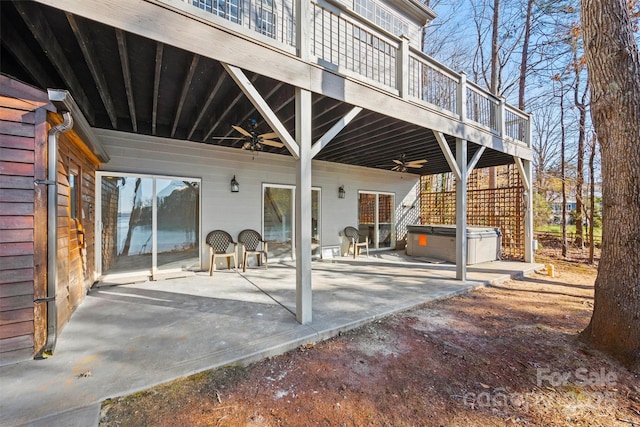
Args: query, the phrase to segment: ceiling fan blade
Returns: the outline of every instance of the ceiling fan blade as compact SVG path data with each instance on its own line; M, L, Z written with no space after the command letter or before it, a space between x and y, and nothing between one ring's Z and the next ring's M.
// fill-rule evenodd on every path
M392 161L397 164L400 165L402 165L404 162L400 160L394 159Z
M218 140L243 140L246 138L244 137L211 137L211 139Z
M260 143L271 146L279 148L283 147L284 145L283 143L276 141L269 140L265 139L261 139L263 140L260 140Z
M415 161L407 162L406 165L412 167L421 167L428 161L424 160L417 160Z
M423 164L415 165L407 164L406 167L411 168L421 168L425 165Z
M259 135L260 138L265 139L270 139L279 138L278 134L274 132L270 132L272 133L267 133Z
M232 128L239 132L245 136L249 137L253 137L252 136L249 132L245 130L241 127L240 126L232 125Z

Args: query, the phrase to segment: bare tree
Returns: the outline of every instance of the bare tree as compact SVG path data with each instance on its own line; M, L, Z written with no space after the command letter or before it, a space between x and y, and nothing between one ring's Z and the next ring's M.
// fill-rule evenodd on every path
M573 98L574 105L578 111L578 128L577 151L576 199L575 222L575 231L576 237L575 244L582 248L584 244L583 239L583 206L584 165L585 149L587 109L588 84L582 85L581 76L584 70L583 63L583 58L578 55L580 37L574 29L574 35L571 40L573 59L570 66L575 77L573 90L574 100Z
M533 161L535 176L535 186L537 192L547 198L549 189L548 186L548 172L554 164L558 164L560 151L558 142L560 139L560 124L558 106L554 103L544 102L540 102L532 105L533 113L532 121L534 138L532 143L532 147L534 151L534 157Z
M601 150L603 187L603 232L602 255L595 284L594 310L590 323L581 336L594 346L607 352L620 360L636 372L640 372L640 125L640 56L632 29L631 14L626 0L580 0L586 59L591 91L591 113Z
M594 135L591 139L590 145L589 166L589 181L590 185L589 192L589 263L594 264L595 251L594 232L596 215L595 214L595 161L597 146L597 139Z

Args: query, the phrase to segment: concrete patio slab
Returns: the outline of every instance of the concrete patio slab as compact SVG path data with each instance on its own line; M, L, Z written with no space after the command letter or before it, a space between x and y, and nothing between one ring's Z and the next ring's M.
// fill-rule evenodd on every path
M336 335L339 331L349 329L383 316L491 283L500 282L542 266L504 261L469 266L467 283L455 281L455 265L430 263L394 252L386 252L367 257L339 258L332 262L313 262L313 322L301 326L295 319L295 267L293 263L273 264L267 269L250 269L241 275L231 271L217 271L212 278L205 272L183 278L116 286L102 286L91 290L60 336L54 356L46 360L34 360L0 368L0 426L27 425L97 425L99 404L105 399L128 394L201 371L235 363L248 363Z

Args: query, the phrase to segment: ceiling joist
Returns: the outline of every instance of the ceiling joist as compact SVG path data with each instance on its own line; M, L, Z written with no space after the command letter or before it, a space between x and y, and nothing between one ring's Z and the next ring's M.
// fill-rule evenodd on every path
M132 127L134 132L138 132L133 89L127 48L126 35L121 29L115 29L121 63L125 87L131 121Z
M62 48L41 9L30 7L29 2L15 2L14 4L16 9L35 38L73 95L75 99L81 107L86 117L91 121L95 119L94 111L88 98L69 61L66 57Z
M255 107L269 124L273 131L277 133L280 139L285 145L295 160L299 159L299 147L286 128L282 124L273 111L242 71L242 70L234 66L222 62L223 67L228 72L244 93L251 101Z
M160 82L162 67L162 63L164 47L163 43L158 42L156 45L155 66L154 77L154 84L152 104L152 135L156 135L157 127L157 111L159 95L160 86Z
M117 129L117 117L115 109L104 74L91 52L96 52L90 45L89 38L82 30L80 22L71 13L66 13L67 19L77 41L86 63L93 78L104 106L114 129Z
M184 104L188 93L191 86L192 80L196 70L199 60L199 55L194 54L192 58L188 72L186 77L184 81L180 97L178 103L177 110L175 114L175 118L171 133L172 139L175 135L176 129L178 125L181 115Z
M27 45L22 38L19 37L19 33L10 22L2 22L2 33L0 38L3 46L7 48L21 65L24 70L37 82L40 87L45 88L50 87L52 81L44 69L38 61L38 59Z

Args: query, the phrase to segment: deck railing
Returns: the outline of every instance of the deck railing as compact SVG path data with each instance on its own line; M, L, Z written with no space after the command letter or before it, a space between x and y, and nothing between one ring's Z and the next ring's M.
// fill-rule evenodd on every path
M458 109L458 104L457 95L460 78L442 67L430 58L423 54L415 52L409 53L408 90L410 96L431 104L443 110L453 113L457 113Z
M312 5L311 56L316 58L326 65L331 65L339 71L348 70L384 86L394 87L396 83L397 55L400 43L370 29L345 14L339 14L313 3Z
M353 12L339 6L320 4L315 0L310 0L310 57L320 65L347 75L370 82L406 99L418 100L449 114L463 122L473 123L498 136L531 146L530 135L530 117L472 82L468 82L464 74L453 71L411 46L407 37L398 37L373 25ZM183 2L277 41L290 47L295 47L296 33L294 1L288 0L182 0Z

